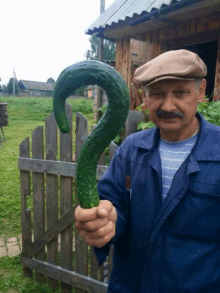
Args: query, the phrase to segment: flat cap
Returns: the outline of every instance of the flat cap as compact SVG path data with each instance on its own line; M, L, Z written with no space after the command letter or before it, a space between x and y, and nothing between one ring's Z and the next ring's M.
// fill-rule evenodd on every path
M139 84L144 85L149 85L156 82L160 80L168 79L187 80L193 80L197 78L201 79L205 77L207 73L207 67L201 58L197 54L190 51L183 49L178 50L173 50L163 53L145 64L136 69L134 76L134 81Z

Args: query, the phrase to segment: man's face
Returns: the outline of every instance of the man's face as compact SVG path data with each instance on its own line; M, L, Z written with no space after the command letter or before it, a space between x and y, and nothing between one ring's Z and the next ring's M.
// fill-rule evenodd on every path
M169 79L165 80L159 81L149 86L148 97L144 99L144 103L145 103L149 111L150 117L153 123L164 132L170 132L183 131L187 128L191 127L195 118L198 103L205 95L206 81L204 78L202 81L198 92L197 93L195 81L180 81Z

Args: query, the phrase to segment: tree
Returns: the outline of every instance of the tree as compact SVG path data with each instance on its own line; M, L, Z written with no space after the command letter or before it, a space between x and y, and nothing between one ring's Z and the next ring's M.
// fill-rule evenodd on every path
M7 85L7 93L12 94L13 94L13 78L10 78L10 79ZM15 93L16 95L19 91L18 86L18 82L16 78L15 81Z
M47 81L47 83L50 83L55 84L55 80L54 79L50 77Z
M91 50L87 50L85 55L87 60L98 60L99 44L99 40L100 40L96 35L98 34L93 34L89 40L91 45ZM103 41L103 60L114 60L115 58L115 43L105 39Z
M2 92L6 94L7 92L7 86L6 85L2 85Z

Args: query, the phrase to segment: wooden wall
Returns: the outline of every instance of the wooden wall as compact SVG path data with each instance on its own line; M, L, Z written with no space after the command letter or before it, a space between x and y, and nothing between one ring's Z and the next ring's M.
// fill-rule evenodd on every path
M193 19L193 20L177 23L177 25L167 23L167 26L157 29L138 34L132 35L128 38L119 40L116 41L116 68L122 75L130 88L130 110L134 110L140 103L139 99L132 94L131 88L134 70L139 66L151 60L166 51L176 49L180 49L181 47L218 40L219 44L217 57L216 60L216 71L214 91L214 95L213 100L220 100L220 11L209 15ZM135 62L132 60L131 49L130 40L133 39L141 41L141 45L139 49L139 54L138 59L136 56ZM135 66L132 64L137 62Z

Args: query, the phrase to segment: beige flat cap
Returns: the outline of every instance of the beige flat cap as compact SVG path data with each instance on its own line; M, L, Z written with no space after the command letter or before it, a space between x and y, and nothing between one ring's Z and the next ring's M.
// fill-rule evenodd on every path
M206 76L207 72L207 67L201 58L197 54L190 51L183 49L178 50L173 50L166 52L162 54L150 61L138 68L136 70L134 74L134 81L139 84L144 85L149 85L156 82L160 80L168 79L187 80L192 80L198 78L202 79Z

